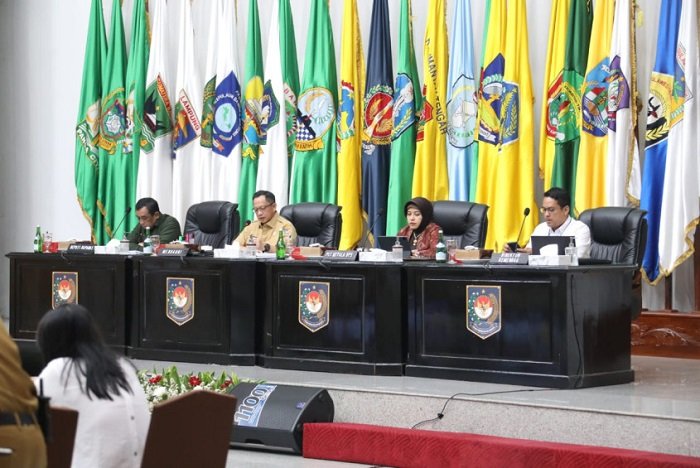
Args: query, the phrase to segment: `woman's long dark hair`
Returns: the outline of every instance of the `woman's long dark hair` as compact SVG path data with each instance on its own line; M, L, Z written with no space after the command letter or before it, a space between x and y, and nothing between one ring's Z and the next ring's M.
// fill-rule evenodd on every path
M122 389L128 392L132 392L125 375L116 355L106 345L89 311L83 306L76 304L63 304L46 313L39 323L37 331L37 341L46 363L57 358L72 358L72 364L63 369L65 373L69 373L74 365L80 386L89 398L91 393L99 399L109 399L120 394Z

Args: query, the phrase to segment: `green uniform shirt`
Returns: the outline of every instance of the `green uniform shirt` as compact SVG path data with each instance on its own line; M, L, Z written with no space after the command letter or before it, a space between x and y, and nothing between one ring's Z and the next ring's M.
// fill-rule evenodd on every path
M181 233L179 222L174 217L162 213L150 231L151 235L159 235L161 244L166 244L176 240L180 237ZM143 242L145 238L145 234L146 230L140 224L131 231L127 237L130 243L138 244Z

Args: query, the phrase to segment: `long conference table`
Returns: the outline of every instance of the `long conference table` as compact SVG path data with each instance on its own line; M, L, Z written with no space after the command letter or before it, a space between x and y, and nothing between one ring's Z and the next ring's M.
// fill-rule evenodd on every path
M117 351L134 358L176 361L262 366L276 368L377 375L402 375L562 388L574 388L625 383L635 380L630 360L631 296L633 265L599 265L568 267L543 267L487 264L483 262L448 265L425 261L397 263L308 260L269 260L150 256L10 253L10 333L17 340L34 340L39 319L55 304L76 301L91 310L107 342Z

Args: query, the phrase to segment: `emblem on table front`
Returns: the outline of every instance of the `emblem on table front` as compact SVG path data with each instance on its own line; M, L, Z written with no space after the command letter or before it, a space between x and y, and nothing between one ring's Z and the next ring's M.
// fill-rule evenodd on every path
M194 307L194 297L195 289L194 278L166 277L166 316L179 326L181 326L193 319L195 310Z
M300 281L299 284L298 308L299 312L298 317L299 323L310 331L315 332L327 326L330 320L330 283L326 282L316 282Z
M497 333L501 330L501 286L494 286L479 285L477 286L466 286L466 326L469 331L483 339L485 339Z
M55 308L60 305L65 304L73 304L78 302L78 272L52 272L52 308Z

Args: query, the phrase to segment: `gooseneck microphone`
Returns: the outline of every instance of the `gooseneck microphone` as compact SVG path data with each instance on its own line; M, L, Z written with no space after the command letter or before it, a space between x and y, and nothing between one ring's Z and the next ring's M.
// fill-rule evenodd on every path
M384 215L385 211L382 207L377 212L372 222L369 227L368 231L363 236L357 246L362 246L364 251L367 251L367 247L366 244L369 240L369 236L370 236L375 225L379 218Z
M115 229L113 231L110 237L110 240L112 240L127 217L131 211L131 206L128 206L125 210L125 211L122 218Z
M515 242L517 248L519 244L519 240L522 233L523 227L524 229L524 224L531 211L529 207L525 207L523 214L523 218L519 232Z

